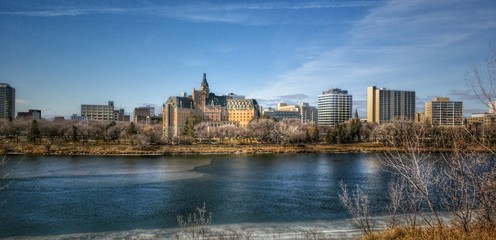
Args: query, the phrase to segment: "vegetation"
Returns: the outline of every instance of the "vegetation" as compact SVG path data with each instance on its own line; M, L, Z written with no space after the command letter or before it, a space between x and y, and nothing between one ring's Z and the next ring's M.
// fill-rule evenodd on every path
M436 234L440 239L444 236L456 236L471 239L477 239L481 230L485 230L494 232L496 227L496 168L493 152L474 152L472 148L467 148L474 142L469 135L454 128L447 129L441 132L435 142L431 140L432 136L432 127L404 122L397 122L381 127L388 133L381 136L381 140L395 148L380 155L386 169L392 173L394 177L389 186L389 202L388 210L391 215L390 226L392 230L382 233L395 235L391 239L414 239L424 234ZM381 236L372 232L372 222L368 197L358 186L350 197L346 185L342 185L342 193L340 197L343 204L353 217L355 224L365 235ZM438 155L433 155L431 151L425 151L427 147L449 148L451 152ZM446 211L450 215L448 221L439 214ZM382 235L381 239L387 236Z

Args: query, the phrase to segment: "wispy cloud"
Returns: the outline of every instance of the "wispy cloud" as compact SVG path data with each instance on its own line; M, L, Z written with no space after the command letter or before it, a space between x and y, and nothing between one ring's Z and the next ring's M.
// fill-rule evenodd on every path
M449 89L448 91L448 95L451 96L453 101L480 101L480 99L474 94L473 90L469 89Z
M23 99L16 98L15 101L15 103L20 105L24 105L29 103L27 100Z
M125 13L130 11L130 9L120 8L75 8L71 9L72 8L67 8L63 9L48 9L44 10L22 11L11 11L7 12L3 11L0 11L0 15L17 15L21 16L40 17L49 17L72 16L80 16L84 15L103 14L120 14Z
M369 7L378 5L379 1L343 1L330 2L326 1L304 2L272 2L268 1L257 3L229 3L225 4L209 3L181 3L173 5L167 4L157 4L147 3L130 7L102 7L90 5L86 5L74 7L66 6L56 6L22 10L16 11L0 11L0 15L12 15L36 17L50 17L77 16L101 14L143 14L175 18L195 22L207 22L237 24L248 24L253 25L268 24L266 19L257 18L251 13L263 11L276 10L306 10L319 9L342 8Z
M263 88L251 94L263 98L271 98L278 95L305 92L315 100L320 91L330 87L346 88L358 100L366 98L365 87L372 85L381 85L389 88L412 89L417 90L417 95L430 95L446 86L459 88L465 86L463 79L463 68L473 55L475 50L480 51L484 42L483 37L493 34L496 29L496 16L493 8L485 6L487 2L469 2L457 0L438 2L420 0L418 1L389 1L371 9L367 15L353 24L347 35L347 40L340 45L321 44L320 53L311 55L307 61L302 62L296 67L281 74Z

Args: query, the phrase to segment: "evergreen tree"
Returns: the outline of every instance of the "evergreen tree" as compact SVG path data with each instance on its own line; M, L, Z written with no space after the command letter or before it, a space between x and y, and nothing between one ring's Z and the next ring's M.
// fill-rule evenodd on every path
M319 130L317 126L314 127L313 136L313 141L319 142L320 136Z
M78 141L78 128L74 125L72 125L72 141L74 142Z
M135 135L137 132L135 125L133 122L131 122L127 130L127 134L131 136L131 135Z
M41 133L39 129L38 124L36 120L33 120L30 126L27 137L28 142L32 143L36 143L39 139L41 135Z
M191 116L186 119L184 127L182 128L181 135L185 136L194 137L195 133L194 126L195 128L195 125L203 121L203 120L201 117L197 116Z

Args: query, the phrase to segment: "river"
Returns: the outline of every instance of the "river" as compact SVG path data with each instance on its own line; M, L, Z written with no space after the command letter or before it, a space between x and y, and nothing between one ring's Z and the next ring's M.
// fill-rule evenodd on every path
M82 237L105 233L131 233L142 234L163 229L174 229L177 225L177 215L190 213L205 203L208 211L213 212L213 226L242 226L256 228L260 226L276 228L286 226L298 227L347 229L351 227L348 214L339 202L339 180L350 186L361 185L369 195L375 213L382 214L387 200L387 186L390 176L382 167L376 154L280 154L276 155L211 155L136 157L40 156L11 157L8 163L0 169L0 176L7 174L0 182L4 189L0 191L0 237L43 236L64 236L71 234Z

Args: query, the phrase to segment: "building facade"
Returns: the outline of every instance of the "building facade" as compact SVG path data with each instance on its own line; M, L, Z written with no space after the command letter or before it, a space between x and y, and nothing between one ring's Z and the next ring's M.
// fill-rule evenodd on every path
M31 119L40 120L41 118L41 110L37 110L29 109L28 112L18 112L17 114L17 118L20 119Z
M349 95L347 91L335 88L337 89L330 89L324 92L318 96L318 126L334 126L349 120L352 116L352 95Z
M259 107L257 101L253 99L246 99L242 96L232 94L218 96L210 92L209 86L205 72L199 90L193 89L192 95L188 96L184 93L179 96L170 96L163 106L162 122L163 126L163 137L169 139L179 136L188 118L195 116L199 117L204 121L208 122L212 126L216 126L224 124L237 125L245 128L252 119L259 116Z
M263 111L263 115L269 117L273 118L277 120L288 119L299 119L301 123L313 123L313 124L317 123L317 117L318 119L317 110L315 107L311 106L307 103L301 103L297 105L288 105L285 103L278 103L276 109L269 108Z
M114 102L109 100L107 105L96 105L82 104L81 107L81 116L84 116L87 120L92 121L118 121L120 112L115 110L114 109Z
M140 123L143 124L153 124L157 123L161 121L155 114L155 108L150 106L146 106L148 107L139 107L134 109L133 116L133 122L136 124Z
M492 125L496 124L496 115L492 113L475 113L470 116L472 117L467 118L467 124L476 125Z
M13 120L15 117L15 89L8 84L4 83L0 83L0 119L4 119Z
M244 128L248 126L249 122L254 119L259 117L259 113L258 109L259 109L257 101L254 99L227 99L227 107L228 121L237 123L238 126Z
M463 113L463 103L455 101L449 101L449 98L436 97L433 101L427 102L425 104L425 120L426 122L436 126L459 126L463 125L464 120Z
M397 119L411 121L415 120L415 91L408 91L390 90L382 88L376 88L375 85L367 88L367 121L380 124L390 122Z

